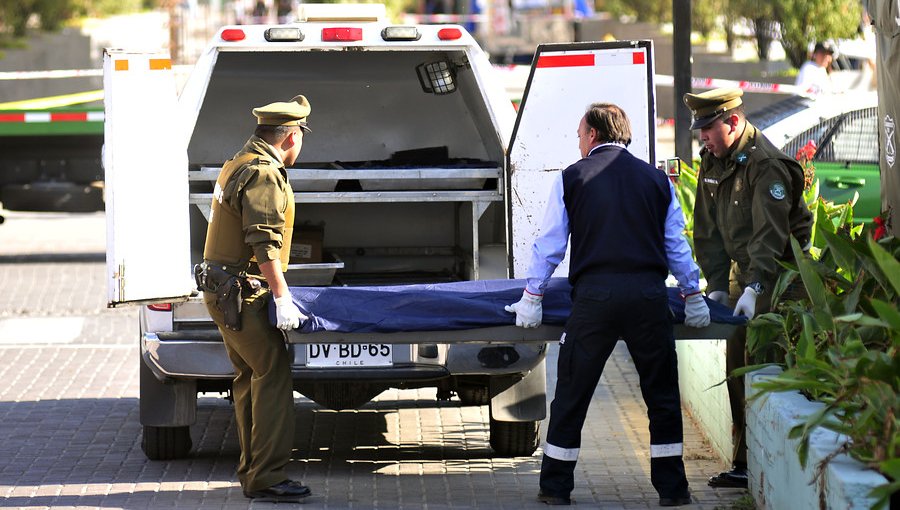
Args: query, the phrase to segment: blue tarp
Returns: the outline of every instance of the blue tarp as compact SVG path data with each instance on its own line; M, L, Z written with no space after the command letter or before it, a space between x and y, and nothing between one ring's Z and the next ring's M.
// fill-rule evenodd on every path
M298 331L304 333L327 331L350 333L379 333L460 330L509 325L515 325L515 315L505 311L503 306L518 302L526 281L520 280L487 280L446 283L391 286L331 287L290 287L294 302L310 319L302 324ZM545 292L543 303L543 322L550 325L564 325L571 309L570 286L566 278L552 278ZM744 324L745 317L733 317L731 309L718 303L707 300L713 322L729 324ZM684 321L684 302L676 288L669 288L669 300L675 324ZM270 302L270 318L274 325L274 304Z

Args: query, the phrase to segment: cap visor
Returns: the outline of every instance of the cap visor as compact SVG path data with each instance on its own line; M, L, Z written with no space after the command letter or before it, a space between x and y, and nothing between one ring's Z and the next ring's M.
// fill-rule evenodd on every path
M690 127L691 130L695 130L700 129L707 126L711 124L721 116L719 115L714 115L714 116L698 119L694 119Z

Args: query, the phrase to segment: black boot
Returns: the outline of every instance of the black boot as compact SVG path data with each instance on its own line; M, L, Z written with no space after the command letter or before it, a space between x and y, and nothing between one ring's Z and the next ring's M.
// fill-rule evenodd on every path
M708 481L708 485L712 487L729 488L748 488L748 473L745 465L735 465L731 470L722 472L715 476L711 477Z
M277 502L281 501L290 502L294 502L311 495L310 489L299 482L291 480L286 480L277 484L261 490L244 492L246 497L260 501L266 501Z

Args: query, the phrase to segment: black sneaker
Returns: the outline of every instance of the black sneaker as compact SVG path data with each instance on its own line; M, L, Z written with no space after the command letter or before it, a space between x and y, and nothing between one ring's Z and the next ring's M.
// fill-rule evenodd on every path
M544 503L547 505L560 506L566 506L571 505L574 501L570 497L566 496L557 496L546 494L540 491L537 497L537 501Z
M294 502L311 495L310 489L299 482L291 480L286 480L277 484L267 488L255 491L243 492L246 497L260 501L283 502L281 501Z
M715 476L711 477L708 481L708 485L712 487L723 488L748 488L748 475L746 467L738 466L729 471L722 472Z

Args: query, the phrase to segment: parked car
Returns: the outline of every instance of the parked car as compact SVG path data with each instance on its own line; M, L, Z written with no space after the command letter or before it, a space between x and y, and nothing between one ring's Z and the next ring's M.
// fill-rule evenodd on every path
M880 180L878 160L877 97L874 93L823 96L817 99L797 96L788 98L756 112L748 113L748 119L787 154L793 156L811 140L818 148L812 160L819 183L821 196L837 203L851 201L858 192L858 197L854 209L854 218L861 222L870 222L881 213Z

